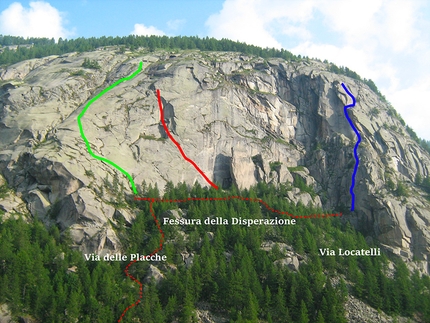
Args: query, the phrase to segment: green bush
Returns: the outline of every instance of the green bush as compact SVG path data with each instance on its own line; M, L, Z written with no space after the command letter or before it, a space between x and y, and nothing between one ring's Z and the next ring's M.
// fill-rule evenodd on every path
M2 199L8 196L9 194L10 189L9 188L7 183L5 182L4 184L0 186L0 199Z
M141 134L140 137L140 138L148 140L164 141L166 140L166 138L162 138L162 137L157 138L153 135L145 135Z
M83 70L81 69L79 70L70 72L69 75L72 76L85 76L86 74L87 73Z
M390 191L394 191L395 187L396 189L395 183L390 179L392 178L388 178L386 182L387 187Z
M88 58L85 58L84 61L81 66L85 68L94 69L101 69L101 67L97 61L96 60L92 60Z
M398 197L408 197L409 195L408 189L407 188L405 184L399 181L397 185L397 187L395 193Z
M288 170L291 172L298 171L302 171L304 170L304 166L297 166L293 167L288 167Z
M423 179L421 175L417 173L415 177L415 184L417 185L421 185L423 181Z
M413 129L407 125L406 128L406 130L413 140L417 142L418 143L420 143L420 139L419 138Z
M296 176L294 180L293 186L299 188L302 192L306 192L310 194L313 199L316 195L317 195L314 190L313 187L306 185L305 181L300 177L298 176Z
M93 177L94 179L94 172L91 170L85 170L85 175L88 177Z
M370 111L370 114L373 116L378 116L380 112L379 109L378 109L374 107L374 109L373 107Z
M424 178L422 182L422 187L426 192L430 194L430 177L428 176Z
M269 162L270 168L271 171L275 171L279 169L279 168L282 164L282 162L278 161L274 161L276 162Z

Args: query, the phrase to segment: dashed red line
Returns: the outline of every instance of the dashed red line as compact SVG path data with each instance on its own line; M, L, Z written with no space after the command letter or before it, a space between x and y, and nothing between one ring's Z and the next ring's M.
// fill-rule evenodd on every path
M163 245L165 237L164 233L161 228L160 224L154 212L153 207L153 203L177 203L193 201L223 201L235 199L243 200L244 201L257 202L263 205L267 209L272 212L277 214L286 215L296 219L309 218L320 218L337 217L342 216L342 213L322 214L300 215L294 215L288 212L284 211L280 211L272 208L264 201L260 199L256 198L249 198L238 196L227 196L229 197L215 198L197 198L175 199L148 198L144 197L135 197L134 200L145 201L150 201L150 212L159 231L161 235L159 247L152 252L149 256L151 256L162 250ZM125 309L118 320L118 322L121 322L125 315L127 311L140 303L143 296L142 293L143 286L141 282L133 276L129 274L129 269L131 265L138 261L133 259L126 267L124 271L127 277L139 284L139 299Z
M160 120L166 133L169 138L177 147L181 154L184 159L193 165L195 169L199 172L210 185L217 190L218 190L218 186L211 181L206 175L197 165L195 162L186 156L181 146L180 145L174 138L171 134L165 122L164 116L164 112L161 100L160 91L159 89L156 90L160 113Z

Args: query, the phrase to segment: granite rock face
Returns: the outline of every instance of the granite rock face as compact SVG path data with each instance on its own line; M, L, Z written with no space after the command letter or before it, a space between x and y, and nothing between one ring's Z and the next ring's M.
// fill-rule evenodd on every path
M388 250L408 259L414 258L422 262L423 271L428 271L428 258L430 251L430 210L423 191L414 183L416 176L429 177L430 157L409 135L395 111L362 82L331 73L327 65L317 61L288 62L281 59L266 60L237 53L187 51L171 54L164 51L119 54L110 48L81 54L75 53L25 61L0 70L0 171L10 186L26 204L32 215L47 220L56 220L62 229L70 228L76 245L83 250L103 253L121 248L112 225L121 219L130 224L135 216L132 211L123 209L117 201L123 193L133 195L128 179L109 165L90 157L77 125L77 117L92 98L119 79L129 75L143 62L143 70L134 78L115 87L93 103L82 119L83 130L94 153L110 160L119 165L131 175L140 190L144 181L163 189L168 181L207 184L191 164L184 160L161 126L155 89L160 89L165 115L166 124L187 155L214 181L224 188L235 185L244 189L261 181L289 186L298 179L314 189L318 197L306 196L304 192L291 190L286 197L296 202L321 204L325 208L342 210L345 219L370 236L379 240ZM343 107L351 101L340 84L345 84L356 97L357 105L347 111L363 137L359 152L360 160L355 189L355 210L350 212L351 197L349 191L354 163L353 150L356 136L344 116ZM102 68L96 70L81 68L84 58L96 60ZM406 187L406 194L398 194L397 186Z

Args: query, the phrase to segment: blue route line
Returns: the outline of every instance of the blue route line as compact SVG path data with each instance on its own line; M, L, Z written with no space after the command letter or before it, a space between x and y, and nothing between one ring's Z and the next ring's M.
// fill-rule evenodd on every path
M357 129L354 125L348 114L347 109L350 108L354 107L356 103L356 99L355 98L352 94L347 88L343 82L342 86L346 93L350 96L352 100L352 104L344 106L344 112L345 116L358 138L358 139L355 145L354 150L355 163L354 170L352 176L352 181L350 189L350 193L352 198L351 205L351 211L354 211L355 205L355 195L354 193L355 179L358 168L359 163L359 159L357 151L359 145L361 141L361 137Z

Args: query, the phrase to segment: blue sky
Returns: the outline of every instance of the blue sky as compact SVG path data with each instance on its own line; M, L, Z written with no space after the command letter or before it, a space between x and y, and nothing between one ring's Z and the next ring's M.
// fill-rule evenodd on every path
M223 1L214 0L204 1L194 1L162 0L158 1L114 0L47 0L46 3L58 10L62 18L62 25L67 31L66 38L110 36L127 36L134 30L134 25L138 23L154 27L168 35L199 35L204 36L208 33L204 23L210 15L222 9ZM30 11L30 2L43 2L41 1L20 1L0 0L0 11L4 11L14 3L20 3L25 10Z
M80 37L123 36L131 34L186 35L209 36L243 41L264 47L284 48L298 54L325 59L350 68L366 78L371 78L406 121L422 137L430 140L430 104L426 102L426 97L430 97L430 2L423 0L206 0L161 0L157 1L113 0L46 0L42 1L0 0L0 34L72 38Z

